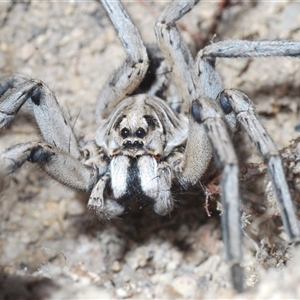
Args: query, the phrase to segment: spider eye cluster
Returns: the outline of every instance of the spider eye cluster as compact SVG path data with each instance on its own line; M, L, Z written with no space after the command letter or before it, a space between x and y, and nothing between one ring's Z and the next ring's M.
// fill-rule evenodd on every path
M139 127L135 133L135 135L137 138L141 138L141 139L145 137L146 133L145 129L144 129L140 127L140 129ZM121 131L121 135L123 139L124 139L128 138L131 134L129 129L125 127Z

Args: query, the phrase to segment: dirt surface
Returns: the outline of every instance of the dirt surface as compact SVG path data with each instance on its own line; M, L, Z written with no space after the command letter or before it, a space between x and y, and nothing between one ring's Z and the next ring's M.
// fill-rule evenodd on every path
M265 197L263 191L270 187L262 174L255 181L247 179L241 183L243 202L243 219L245 226L244 252L247 292L239 296L230 286L229 268L224 258L224 246L222 242L218 210L212 210L212 217L207 217L204 207L205 198L200 191L193 191L197 195L194 200L183 194L177 209L168 217L157 217L148 206L130 211L119 219L106 223L101 222L85 209L88 196L71 190L55 182L35 166L28 163L8 178L1 196L0 214L0 299L34 299L187 298L212 298L267 299L300 298L299 273L300 252L289 246L270 192ZM62 107L71 119L80 142L93 138L96 127L94 112L98 93L111 71L120 65L125 55L113 29L100 4L94 1L64 2L9 1L0 3L0 75L18 73L45 81L54 91ZM202 2L179 23L185 38L195 52L209 42L230 39L300 39L300 4L292 1L279 2L231 1ZM259 115L281 150L300 134L294 129L299 120L300 86L300 60L290 58L256 59L218 60L217 67L223 78L225 87L237 87L244 90L256 104ZM139 1L124 3L147 44L155 43L153 26L166 2ZM10 127L0 133L0 148L4 149L17 143L40 139L33 119L20 112ZM296 145L284 152L289 181L297 209L299 198L299 157ZM241 146L244 134L241 130L237 135L241 160L249 162L260 162L252 147L248 139ZM219 198L214 195L210 204L212 208Z

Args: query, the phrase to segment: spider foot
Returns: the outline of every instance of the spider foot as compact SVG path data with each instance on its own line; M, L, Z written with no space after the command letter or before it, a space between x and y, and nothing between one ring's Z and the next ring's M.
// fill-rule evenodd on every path
M89 199L87 207L96 214L99 219L105 220L109 220L113 218L115 218L120 215L124 212L124 207L121 206L116 200L109 198L104 197L104 192L107 184L110 179L110 175L108 173L104 175L103 175L97 183L92 192Z
M114 200L110 199L106 199L105 204L103 198L97 197L90 197L88 203L87 208L95 214L99 219L104 220L109 220L115 218L120 215L124 212L124 207L123 207Z
M233 282L232 282L235 289L240 293L242 293L244 290L244 273L243 269L239 263L234 263L231 267L231 277Z
M166 163L161 163L158 168L157 171L157 176L159 179L159 184L160 188L158 190L158 195L155 201L154 207L154 211L158 214L162 216L169 214L173 209L174 207L174 200L172 197L170 189L171 188L172 174L170 166Z

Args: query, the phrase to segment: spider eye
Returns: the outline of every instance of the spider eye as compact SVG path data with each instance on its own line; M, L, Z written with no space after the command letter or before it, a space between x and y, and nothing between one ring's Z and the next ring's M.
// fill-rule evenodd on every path
M139 138L144 138L146 134L145 130L142 128L138 128L138 130L136 132L136 136Z
M128 137L130 133L129 129L127 128L123 128L121 131L121 135L123 139L124 137L124 139Z
M230 114L233 110L231 105L230 103L227 95L222 94L219 101L220 103L220 105L223 111L226 115Z

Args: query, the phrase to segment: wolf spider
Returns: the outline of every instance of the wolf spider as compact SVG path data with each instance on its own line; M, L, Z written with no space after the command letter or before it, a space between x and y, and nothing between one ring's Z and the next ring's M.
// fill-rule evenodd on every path
M298 223L285 177L280 155L274 143L258 119L251 101L242 91L234 89L223 89L221 79L215 68L216 58L258 57L265 56L300 56L300 41L258 41L230 40L211 44L200 51L194 60L176 25L176 21L192 9L199 1L172 1L162 12L155 26L156 39L161 52L154 48L146 48L137 29L119 1L102 0L103 4L115 28L128 56L121 67L114 71L102 89L98 99L96 113L99 126L94 139L81 150L78 145L72 127L62 112L52 91L41 80L22 80L18 82L14 76L1 82L0 121L1 129L11 121L25 102L29 103L44 140L18 144L5 150L0 156L0 175L4 177L22 166L25 161L37 163L55 180L73 188L91 192L87 206L101 218L108 219L116 217L124 212L125 201L134 197L139 201L151 204L158 215L168 215L174 207L172 188L177 185L186 190L202 182L212 174L214 161L222 172L221 189L223 239L226 247L226 252L231 268L233 286L239 291L243 290L242 252L241 248L242 240L239 187L238 180L239 169L236 155L231 140L231 135L240 123L245 128L267 166L286 231L291 242L296 241L300 236Z

